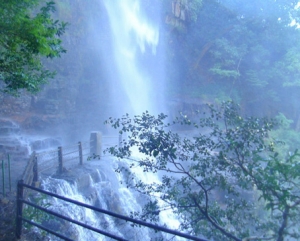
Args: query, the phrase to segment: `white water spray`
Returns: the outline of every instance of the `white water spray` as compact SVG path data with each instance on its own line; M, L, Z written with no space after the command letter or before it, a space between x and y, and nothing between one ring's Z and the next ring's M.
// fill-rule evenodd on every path
M147 66L142 66L139 63L138 56L151 53L150 54L155 55L159 39L159 32L157 27L150 23L149 19L146 18L140 7L139 1L135 0L120 0L116 1L108 0L104 0L105 5L109 18L112 32L114 57L117 69L116 68L118 78L129 100L129 104L128 105L124 99L121 105L125 105L126 112L136 114L140 114L147 110L154 114L157 110L157 90L154 85L154 80L149 77L146 73Z
M129 100L132 110L131 112L125 102L121 103L127 107L126 112L133 114L140 114L147 110L152 114L156 114L164 110L164 106L161 99L162 85L158 83L162 81L162 73L154 66L149 64L145 66L146 61L141 64L138 57L143 56L156 55L157 49L159 42L159 28L151 19L147 18L147 14L142 11L139 0L120 0L114 1L108 0L104 0L104 2L108 15L112 32L113 40L113 47L114 57L119 75L119 80L123 87ZM171 210L159 213L162 224L167 224L169 228L177 229L180 224ZM138 179L146 183L159 183L160 181L157 175L152 173L146 173L140 168L135 168L134 172ZM157 71L156 75L148 76L146 69L150 67L154 68L149 71ZM134 158L140 158L140 152L132 150ZM162 64L159 60L156 65ZM158 203L163 206L162 202Z
M101 173L97 169L97 178L94 171L93 176L89 175L85 178L84 185L79 186L76 181L72 184L62 179L48 178L43 180L43 188L47 190L80 202L99 207L106 210L109 210L122 215L130 216L130 212L141 211L141 205L138 200L141 200L140 194L131 191L124 186L119 184L122 179L122 177L113 171L113 165L119 165L108 160L105 166L103 164L100 168L102 169ZM46 202L51 204L50 208L54 211L76 220L84 223L96 228L129 240L136 241L149 241L156 237L162 237L161 234L157 234L152 230L144 227L133 227L127 222L104 215L76 205L65 202L55 198L49 198ZM60 222L59 227L65 227L64 235L71 235L71 238L77 241L86 240L92 241L111 240L111 239L95 232L84 229L79 226L68 223ZM55 236L50 239L56 241Z

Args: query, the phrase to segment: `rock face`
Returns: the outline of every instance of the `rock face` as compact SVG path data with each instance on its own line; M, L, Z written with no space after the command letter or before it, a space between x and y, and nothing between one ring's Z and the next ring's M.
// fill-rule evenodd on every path
M172 3L172 12L174 16L184 21L186 20L186 12L188 8L188 1L186 0L173 0Z
M30 149L25 140L19 135L20 133L20 127L15 123L9 120L5 119L0 119L0 155L5 156L7 156L7 154L10 154L13 159L16 160L22 160L27 159L29 155Z
M188 0L173 0L172 3L171 7L172 13L167 15L166 18L165 22L170 25L176 28L185 28L186 22L188 19L188 15L189 7L188 9L189 4Z
M0 135L2 136L6 136L15 134L19 134L20 130L18 125L9 120L5 119L0 119Z
M31 99L30 96L21 94L20 97L16 97L5 94L0 92L0 115L3 116L18 115L30 110Z
M61 146L61 141L58 139L46 137L41 139L31 141L30 144L32 150L35 151L43 150L55 147Z
M38 151L60 146L62 141L59 138L32 136L22 133L20 126L14 122L8 119L0 119L0 157L6 159L8 153L12 159L12 160L16 161L23 160L27 160L32 151Z

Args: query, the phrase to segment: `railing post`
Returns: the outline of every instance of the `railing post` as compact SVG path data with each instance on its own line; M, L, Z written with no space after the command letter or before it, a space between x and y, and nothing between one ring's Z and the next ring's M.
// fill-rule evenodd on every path
M5 189L5 171L4 160L2 160L2 182L3 186L2 184L3 190L3 196L6 196Z
M33 181L35 184L35 186L38 181L38 164L37 157L35 152L34 151L32 156L33 160L33 164L34 162L33 167Z
M58 159L59 163L58 172L60 174L62 174L63 170L63 160L62 147L58 147Z
M8 169L9 183L9 191L11 192L12 191L11 178L11 165L10 160L10 156L8 153Z
M100 158L101 157L102 147L102 136L101 132L92 132L90 136L90 154L92 155L96 155Z
M21 238L22 230L22 221L23 203L23 180L19 180L21 181L18 181L17 190L17 209L16 226L16 236L19 240Z
M79 159L80 165L83 165L83 160L82 147L82 143L80 142L78 142L79 154Z

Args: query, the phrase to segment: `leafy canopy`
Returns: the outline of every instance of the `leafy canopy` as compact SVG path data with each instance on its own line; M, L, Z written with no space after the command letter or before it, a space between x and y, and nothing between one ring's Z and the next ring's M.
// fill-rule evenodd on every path
M5 92L17 95L19 90L24 89L33 93L38 91L41 85L46 82L48 78L52 78L55 73L45 69L42 61L43 57L54 58L59 56L67 51L61 46L61 39L59 38L64 32L67 24L51 18L51 13L55 11L54 1L47 2L38 12L36 9L43 0L28 0L24 1L16 0L2 0L0 4L0 81L2 82L1 89Z
M276 142L268 137L268 133L277 126L277 121L264 118L242 117L239 113L239 108L233 102L225 102L218 109L209 104L207 113L201 113L194 122L183 116L179 117L171 124L165 124L167 116L162 113L156 117L151 115L147 112L132 118L126 115L120 119L111 118L106 122L119 130L121 134L125 133L129 136L127 140L123 140L122 147L111 147L107 151L120 159L135 156L131 148L136 147L145 156L125 165L121 165L115 170L127 177L127 186L135 189L148 197L148 201L141 212L131 214L146 220L158 221L160 212L170 209L179 216L181 230L187 231L194 235L215 240L234 240L238 241L253 240L274 240L281 241L291 237L300 239L299 221L300 217L300 156L297 150L284 158L280 158L276 150ZM160 182L151 181L147 183L137 178L135 167L141 168L143 172L149 172L158 173L161 178ZM190 128L190 135L184 136L175 130L181 126Z
M267 115L276 115L279 109L296 121L299 117L295 109L299 109L299 88L300 84L299 77L299 40L300 36L299 25L299 11L298 0L255 0L251 1L245 0L203 0L195 12L196 18L189 25L185 32L175 31L171 28L168 35L167 54L169 68L167 68L169 79L168 90L175 96L190 96L192 92L194 97L216 101L233 99L242 103L245 108L251 107L252 111L257 107Z

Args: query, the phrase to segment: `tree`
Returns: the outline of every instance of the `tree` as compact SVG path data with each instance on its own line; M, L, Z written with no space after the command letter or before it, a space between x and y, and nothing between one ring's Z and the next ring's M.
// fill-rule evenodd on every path
M281 241L287 238L300 239L299 225L300 217L300 155L297 150L281 159L276 151L277 142L268 137L268 133L278 125L276 121L265 118L241 117L238 106L231 102L226 102L217 108L208 104L208 112L203 114L197 121L191 121L185 115L178 118L170 124L165 123L167 116L162 113L156 117L151 115L147 112L131 118L127 115L119 119L110 118L107 122L119 130L120 134L127 133L129 138L123 141L122 147L111 147L107 151L119 158L129 158L132 154L132 147L136 147L145 157L119 167L115 170L127 176L127 186L146 195L149 199L145 205L142 212L133 214L146 220L158 221L160 212L169 209L178 214L181 223L180 229L212 240L234 240L238 241L255 240L274 240ZM142 168L143 172L154 172L161 176L160 183L146 183L138 179L134 171L135 166ZM191 136L184 137L175 131L178 126L188 126L192 132Z
M67 51L61 45L61 39L58 38L64 33L67 24L51 18L51 13L55 11L54 1L47 2L37 13L36 9L39 4L43 2L42 0L29 0L25 1L15 0L2 0L0 3L0 14L1 18L0 25L0 79L3 83L0 88L5 92L13 94L18 94L19 90L24 89L33 93L37 92L42 84L46 83L49 78L53 78L54 73L46 69L43 64L43 57L51 58L58 57Z
M278 1L270 0L261 1L231 0L218 1L210 0L203 0L200 6L195 13L197 16L196 21L190 22L186 32L173 31L167 34L169 39L167 47L169 55L168 64L172 66L167 69L170 82L167 88L179 87L175 91L174 96L190 96L220 101L231 99L238 101L246 108L253 107L251 111L259 110L270 116L275 116L278 112L282 112L290 118L300 118L292 112L299 109L299 85L298 80L299 74L297 58L299 50L299 36L300 32L297 24L299 17L298 1L292 1L282 0Z

